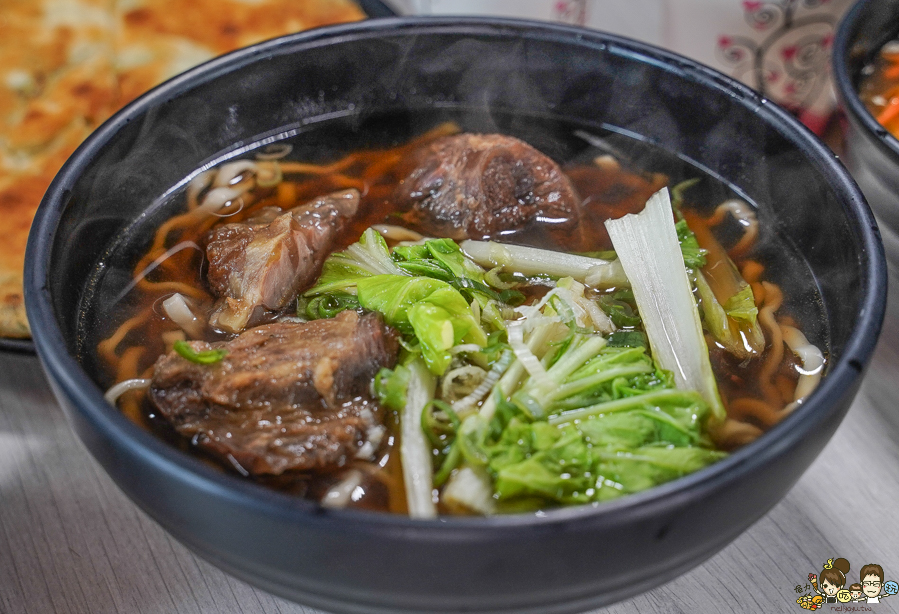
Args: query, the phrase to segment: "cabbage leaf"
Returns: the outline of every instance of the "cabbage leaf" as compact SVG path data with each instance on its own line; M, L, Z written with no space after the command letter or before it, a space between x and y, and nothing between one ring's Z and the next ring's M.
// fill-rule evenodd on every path
M446 282L428 277L410 277L391 275L380 275L357 280L357 296L362 307L382 314L386 322L407 335L413 335L417 338L425 362L432 373L442 375L449 366L452 357L449 351L453 346L463 343L472 343L484 348L487 344L487 336L474 316L468 303L460 293Z
M372 228L368 228L363 234L358 242L352 245L346 250L330 254L323 264L322 273L314 286L304 293L305 298L334 292L353 293L357 282L361 279L381 274L407 274L393 263L387 244L383 237Z
M533 418L532 414L515 403L500 399L494 416L488 424L481 415L472 415L464 420L457 436L466 466L485 471L492 482L498 509L504 511L534 509L561 504L578 504L607 500L648 488L690 473L726 456L712 448L703 428L710 410L698 393L674 390L670 377L648 378L644 373L614 378L614 383L604 383L598 398L605 398L606 411L583 414L576 420L564 413L552 415L549 420ZM646 356L641 349L604 348L596 358L608 366L643 362ZM591 370L586 368L571 375L575 381Z
M712 369L698 309L692 293L692 288L674 221L674 217L667 189L663 189L652 196L641 213L631 214L604 222L614 247L629 279L654 358L662 368L673 372L678 389L698 391L711 408L713 417L717 420L725 419L725 411Z
M636 492L687 474L725 456L714 450L704 428L711 410L699 393L675 389L672 373L658 369L644 347L615 347L602 343L599 335L576 333L561 344L551 344L542 358L555 385L547 388L528 376L517 384L499 383L494 389L490 412L481 411L463 419L452 443L459 451L460 471L473 469L492 486L497 511L522 511L563 504L576 504L601 501Z

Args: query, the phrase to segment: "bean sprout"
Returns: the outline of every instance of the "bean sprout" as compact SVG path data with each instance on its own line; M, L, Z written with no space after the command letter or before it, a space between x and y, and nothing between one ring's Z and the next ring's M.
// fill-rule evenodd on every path
M291 153L292 149L292 145L284 143L275 143L267 146L264 151L256 152L256 159L265 161L282 159Z
M188 184L186 192L188 203L188 209L191 210L197 208L199 195L210 186L215 176L215 171L209 170L198 174Z
M231 187L215 187L207 193L198 211L206 213L213 213L222 209L237 199L246 191Z
M144 378L136 378L123 381L113 386L105 393L104 397L107 402L114 406L116 405L118 399L125 393L134 390L139 390L148 388L153 380Z
M377 224L372 227L386 239L392 241L411 241L416 242L424 240L424 236L419 233L401 226L386 224Z
M743 254L754 244L758 234L758 221L755 209L743 200L737 199L730 199L720 204L715 210L714 214L709 218L708 223L713 226L721 223L726 215L730 215L744 228L744 233L740 240L730 251L734 254Z
M240 160L224 164L219 168L212 185L214 188L230 186L240 183L246 170L256 171L256 162L249 160Z
M195 339L202 337L204 327L204 323L195 316L184 297L179 293L175 293L164 301L162 305L166 315L191 337Z
M344 478L338 483L330 488L321 501L321 505L326 508L337 509L346 507L353 498L355 491L361 487L363 476L360 471L354 469L347 472Z

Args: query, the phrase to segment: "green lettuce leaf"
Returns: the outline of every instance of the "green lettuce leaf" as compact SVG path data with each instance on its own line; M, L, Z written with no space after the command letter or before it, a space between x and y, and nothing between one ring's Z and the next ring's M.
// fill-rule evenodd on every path
M443 375L451 361L450 348L461 343L473 343L485 348L488 337L472 313L469 304L459 292L443 281L427 277L408 277L392 275L381 275L362 279L357 282L357 296L362 307L382 314L386 322L406 334L414 335L419 342L423 358L432 374Z
M723 307L728 316L736 320L750 323L756 325L758 310L754 300L754 296L750 286L746 284L735 294L730 297L725 303Z
M644 348L604 346L590 358L588 349L596 344L588 338L575 335L559 352L549 372L556 366L567 375L556 380L557 385L548 391L528 379L510 399L494 391L496 409L490 422L478 413L464 419L456 437L463 465L486 470L494 490L494 497L501 511L518 511L612 499L675 479L722 458L724 454L714 450L704 429L710 408L697 392L675 390L672 374L656 369ZM548 418L534 418L533 404L537 403L552 412ZM520 396L527 396L529 401L522 404Z
M694 234L690 229L686 221L682 219L675 224L675 228L686 268L691 269L698 269L706 265L706 250L701 248Z
M595 455L595 469L597 476L595 499L600 501L616 498L623 495L642 491L657 485L694 472L725 457L726 453L704 448L690 446L681 447L644 446L630 451L597 451Z
M524 296L516 290L506 289L496 290L486 282L486 271L465 255L456 242L450 239L431 239L420 245L395 247L393 253L398 267L413 275L427 276L445 281L458 290L468 301L477 300L484 309L490 300L498 301L512 305L518 305L524 300Z
M324 262L321 275L315 285L303 294L308 297L334 292L353 293L358 280L381 274L404 274L404 272L393 263L386 241L376 230L369 228L364 232L359 241L343 251L332 253Z

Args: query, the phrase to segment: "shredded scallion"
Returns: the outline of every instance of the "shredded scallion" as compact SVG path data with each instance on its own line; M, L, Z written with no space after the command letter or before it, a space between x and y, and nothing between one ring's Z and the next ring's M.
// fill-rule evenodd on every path
M182 340L179 340L174 343L173 348L179 355L188 360L198 364L209 365L221 362L228 352L226 348L221 348L199 351L194 350L192 346L187 342Z

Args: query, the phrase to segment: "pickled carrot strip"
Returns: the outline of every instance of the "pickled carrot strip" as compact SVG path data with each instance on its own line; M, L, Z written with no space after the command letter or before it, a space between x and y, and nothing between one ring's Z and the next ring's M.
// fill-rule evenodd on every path
M877 117L877 121L882 125L885 125L892 120L899 116L899 98L893 97Z

